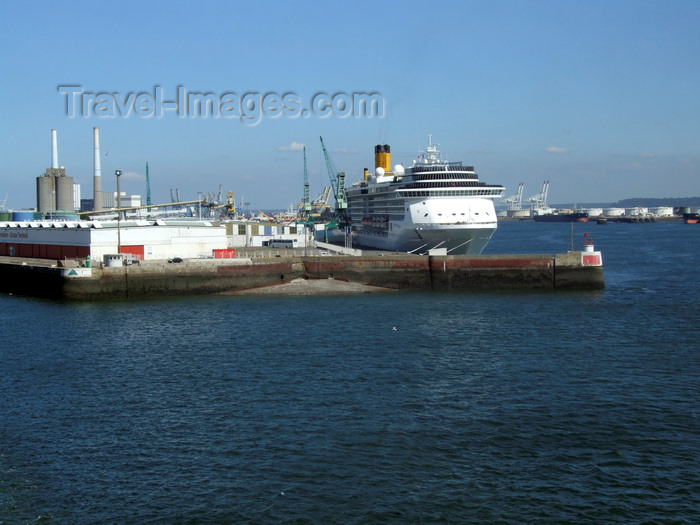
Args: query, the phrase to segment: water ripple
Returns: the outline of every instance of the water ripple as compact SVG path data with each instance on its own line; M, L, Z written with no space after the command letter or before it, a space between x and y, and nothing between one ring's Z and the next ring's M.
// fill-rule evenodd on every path
M0 334L0 395L4 418L0 430L0 523L492 523L562 522L605 523L700 523L698 347L700 328L686 298L700 294L698 279L681 257L669 257L665 266L653 266L660 251L645 252L652 262L643 268L634 265L635 232L624 244L606 251L612 281L604 293L562 294L399 294L350 297L292 298L211 297L100 305L76 305L3 297L5 331ZM650 224L664 235L658 242L663 254L677 231ZM28 330L27 319L41 319L42 330ZM619 236L612 229L598 241L604 244Z

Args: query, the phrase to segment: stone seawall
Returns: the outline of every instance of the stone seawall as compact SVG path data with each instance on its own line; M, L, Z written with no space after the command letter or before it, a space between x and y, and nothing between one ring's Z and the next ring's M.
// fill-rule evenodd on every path
M400 290L431 290L435 291L600 289L604 288L603 267L582 267L580 252L571 252L571 256L526 255L452 256L424 256L400 254L365 257L348 256L312 257L286 257L222 260L187 260L183 263L149 262L139 265L97 268L64 268L46 261L31 259L1 258L0 263L0 291L58 299L81 300L119 299L154 296L222 293L277 286L299 279L334 279L353 283Z
M280 259L256 261L236 260L222 265L212 261L196 261L172 264L168 263L93 269L90 276L76 277L67 276L64 281L63 296L69 299L91 299L103 297L120 298L151 296L206 294L234 291L285 283L301 275L299 264L295 273L293 260Z
M548 255L476 256L416 256L410 257L401 255L380 257L352 257L316 258L305 263L307 276L311 278L334 278L370 285L401 289L410 288L432 290L542 289L555 289L554 272L554 259Z

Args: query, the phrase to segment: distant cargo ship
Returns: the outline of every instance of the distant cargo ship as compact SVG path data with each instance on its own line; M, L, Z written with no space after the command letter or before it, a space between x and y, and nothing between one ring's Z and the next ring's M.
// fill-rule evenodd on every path
M684 213L683 215L683 219L684 223L689 224L696 224L700 223L700 213Z
M360 245L382 250L423 253L433 249L445 249L449 255L480 254L497 228L497 219L493 200L501 197L505 187L481 182L473 167L443 160L430 135L427 148L410 167L396 166L392 169L390 165L390 152L388 144L375 146L375 172L370 174L366 169L364 179L347 188L347 212L355 242Z
M555 213L538 214L534 215L533 219L538 222L588 222L589 218L589 214L586 212L553 212Z

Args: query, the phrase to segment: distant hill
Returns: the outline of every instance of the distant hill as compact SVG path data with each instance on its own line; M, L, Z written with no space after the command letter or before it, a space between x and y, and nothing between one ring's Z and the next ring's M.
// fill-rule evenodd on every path
M613 203L607 202L585 203L562 203L556 204L552 203L548 206L555 208L610 208L614 207L619 208L648 207L700 207L700 197L684 197L682 198L633 198L623 199Z
M696 207L700 206L700 197L686 197L684 198L632 198L624 199L612 204L611 207L629 208L634 207L662 207L666 206L671 207Z

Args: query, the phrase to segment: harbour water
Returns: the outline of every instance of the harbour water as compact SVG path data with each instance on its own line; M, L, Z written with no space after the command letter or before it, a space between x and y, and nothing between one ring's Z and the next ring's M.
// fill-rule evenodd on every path
M0 296L3 319L0 341L0 523L515 523L538 522L615 523L700 523L700 319L698 315L700 226L664 222L645 224L575 224L574 240L579 250L584 230L590 233L603 254L607 289L593 292L399 293L309 297L216 296L95 304L64 303L5 295ZM571 247L571 225L558 223L502 222L485 253L561 253Z

